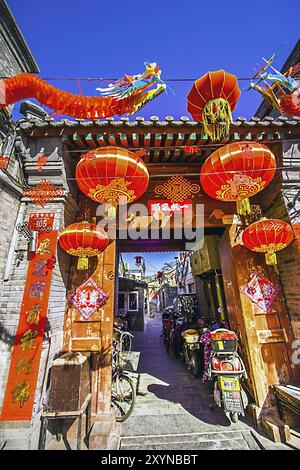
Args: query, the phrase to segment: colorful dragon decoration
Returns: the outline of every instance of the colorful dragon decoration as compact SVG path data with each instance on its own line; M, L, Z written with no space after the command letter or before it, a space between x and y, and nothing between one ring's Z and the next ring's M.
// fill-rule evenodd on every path
M283 74L272 66L276 54L275 52L269 60L263 59L267 64L255 74L252 80L257 79L259 80L255 83L251 82L250 87L261 93L264 98L270 105L281 113L290 116L300 116L300 83L294 78L300 71L300 62L289 68L288 71ZM263 80L265 87L258 85ZM270 67L274 73L266 71ZM274 83L270 86L267 81Z
M99 97L95 96L84 96L63 91L51 85L44 80L34 75L27 73L20 73L15 76L0 80L0 109L23 99L34 98L38 100L40 104L46 106L54 111L54 114L60 115L67 115L75 118L84 119L97 119L110 117L116 115L120 116L125 114L130 115L135 113L152 100L165 91L166 87L165 83L160 79L161 71L155 62L149 62L144 62L145 67L145 71L141 74L130 76L125 76L119 80L105 88L97 88L103 95ZM156 88L149 90L156 83Z

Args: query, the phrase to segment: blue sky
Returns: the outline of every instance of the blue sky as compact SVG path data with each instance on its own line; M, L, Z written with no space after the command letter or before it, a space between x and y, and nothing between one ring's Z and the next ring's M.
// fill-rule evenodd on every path
M9 5L44 77L119 77L142 72L144 59L156 61L163 71L162 78L197 78L208 71L222 68L241 77L250 77L257 63L262 64L262 57L268 57L280 47L275 65L279 69L299 38L299 2L294 0L287 2L252 0L248 2L236 1L166 0L151 2L132 0L85 0L52 0L48 2L37 0L8 0ZM193 83L170 83L175 94L162 95L138 113L146 117L154 115L164 118L168 114L177 118L188 114L186 108L186 96ZM243 116L252 117L261 101L259 95L253 91L245 92L248 82L239 82L243 92L233 117ZM104 83L92 82L81 82L83 94L94 94L95 88ZM55 85L69 91L78 92L76 82L56 81Z
M179 255L177 252L164 252L160 253L154 252L149 253L137 253L143 256L145 260L146 268L146 275L152 275L157 273L163 267L165 262L173 262L175 261L174 257ZM123 261L129 263L129 268L136 268L135 263L135 258L136 254L130 253L122 253Z

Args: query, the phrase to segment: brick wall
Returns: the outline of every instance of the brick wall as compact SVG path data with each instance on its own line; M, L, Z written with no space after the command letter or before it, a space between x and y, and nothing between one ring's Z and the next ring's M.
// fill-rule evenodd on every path
M30 423L21 423L0 422L0 442L6 442L5 449L37 449L40 431L40 421L49 370L54 359L61 354L66 295L70 257L58 247L55 266L53 271L46 326L44 336L32 419ZM7 251L12 246L11 250L13 254L9 271L6 265L9 260L4 256L5 261L2 267L2 275L5 270L9 272L9 276L5 281L1 275L2 288L0 294L0 402L0 412L5 391L15 333L18 325L21 305L28 265L27 256L27 242L24 237L18 234L15 239L11 236L15 231L15 222L18 212L18 205L13 213L11 200L6 192L1 204L2 216L0 222L9 220L8 214L12 214L10 232L1 236L7 238ZM78 207L72 196L67 180L68 168L65 167L64 162L69 162L68 155L64 153L62 144L55 139L49 139L45 142L32 141L24 152L24 166L26 178L30 185L35 185L39 178L46 178L63 188L70 191L69 195L58 199L46 205L42 208L35 206L32 202L23 200L19 208L23 215L23 222L28 220L29 213L38 211L51 212L55 213L54 229L60 230L74 221ZM37 174L35 161L42 145L50 156L41 176ZM24 254L23 259L19 259L19 254Z

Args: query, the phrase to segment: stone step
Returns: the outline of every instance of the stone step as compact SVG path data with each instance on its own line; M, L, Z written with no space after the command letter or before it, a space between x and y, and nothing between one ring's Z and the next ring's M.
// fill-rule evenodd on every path
M134 436L121 438L120 449L125 450L208 450L260 450L260 448L249 431L240 432L238 431L229 431L227 432L218 432L186 434L179 434L155 436Z

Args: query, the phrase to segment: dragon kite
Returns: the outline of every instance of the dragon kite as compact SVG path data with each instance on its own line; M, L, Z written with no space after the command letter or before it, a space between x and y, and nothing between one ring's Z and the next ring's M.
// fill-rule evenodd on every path
M141 74L130 76L125 76L119 80L105 88L96 88L101 92L102 96L83 96L63 91L51 85L44 80L34 75L27 73L20 73L15 76L0 80L0 109L23 99L34 98L42 105L46 106L54 111L54 114L60 115L66 115L80 119L97 119L110 117L116 115L120 116L125 114L130 115L135 113L148 103L165 91L166 87L165 83L160 79L161 71L155 62L144 62L145 67L145 71ZM157 84L156 88L149 89L155 84Z
M255 83L251 82L249 87L258 91L270 105L282 114L289 116L300 116L300 83L294 78L300 71L300 62L289 68L287 72L283 73L275 69L272 65L276 54L273 54L270 60L263 59L267 64L255 74L252 80L257 79L259 80ZM263 80L265 87L258 85ZM266 70L271 67L273 73ZM274 83L270 86L267 81Z

